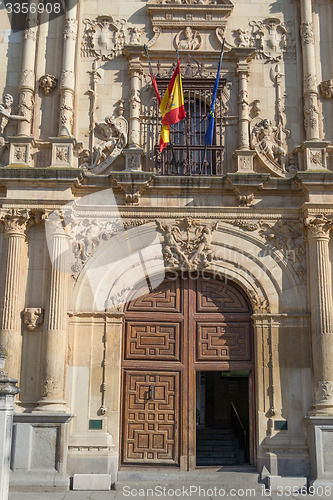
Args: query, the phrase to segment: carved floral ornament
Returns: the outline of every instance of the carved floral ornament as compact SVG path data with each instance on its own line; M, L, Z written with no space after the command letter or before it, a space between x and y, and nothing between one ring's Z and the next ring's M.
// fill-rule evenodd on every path
M321 214L314 217L309 217L305 219L304 224L307 229L308 239L312 239L321 238L328 239L330 231L333 227L333 219L328 219L325 215Z

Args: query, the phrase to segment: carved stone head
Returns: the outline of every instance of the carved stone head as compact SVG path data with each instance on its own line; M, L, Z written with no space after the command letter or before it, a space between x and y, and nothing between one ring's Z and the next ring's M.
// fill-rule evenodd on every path
M43 309L39 308L25 308L22 314L23 316L23 321L24 323L30 331L36 329L39 324L42 324L44 317L44 313Z

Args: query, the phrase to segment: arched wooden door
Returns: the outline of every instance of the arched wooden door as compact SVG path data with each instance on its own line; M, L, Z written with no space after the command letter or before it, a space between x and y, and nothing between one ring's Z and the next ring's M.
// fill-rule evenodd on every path
M173 465L185 470L195 467L195 411L196 407L195 378L196 370L253 370L251 315L251 307L243 292L234 284L206 277L195 279L178 277L168 278L153 292L131 300L126 307L124 327L122 361L122 416L121 463L136 465Z

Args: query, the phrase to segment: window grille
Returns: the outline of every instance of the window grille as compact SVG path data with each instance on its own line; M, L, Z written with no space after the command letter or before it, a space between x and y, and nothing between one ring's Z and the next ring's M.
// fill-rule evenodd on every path
M155 141L154 149L155 173L161 175L223 175L223 157L222 92L225 81L221 79L218 89L215 107L215 121L213 145L205 147L205 136L207 125L207 119L210 107L215 80L210 78L205 80L191 79L193 80L183 79L184 102L186 113L186 119L170 127L170 136L171 144L160 153L159 148L159 142L161 130L161 114L156 100L154 111L155 117L154 124L155 128L154 135ZM158 87L163 97L170 79L158 79Z

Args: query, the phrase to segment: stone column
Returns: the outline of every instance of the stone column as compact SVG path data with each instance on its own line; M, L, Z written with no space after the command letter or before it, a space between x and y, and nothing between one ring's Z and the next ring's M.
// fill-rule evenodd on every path
M333 221L329 220L323 216L319 216L306 219L307 234L309 247L310 296L311 312L312 344L313 370L314 384L315 394L313 408L310 414L319 415L324 414L333 416L333 319L332 288L331 271L329 261L329 235L330 231L333 226Z
M14 396L19 392L19 388L16 386L17 380L9 378L7 374L4 370L6 352L4 348L0 345L0 486L0 500L8 500L11 451L11 442L13 422L14 402Z
M68 278L67 260L70 241L61 224L60 220L55 222L49 220L45 223L49 225L49 249L51 262L50 283L48 302L48 312L44 342L43 360L42 391L42 397L39 402L37 410L41 411L64 412L68 411L64 397L65 374L67 343L67 312L68 290L69 285Z
M129 67L130 83L129 106L130 110L129 117L129 124L128 147L124 151L126 162L126 171L141 170L141 156L143 152L140 146L141 139L140 128L141 96L140 98L142 69L140 58L143 48L142 46L126 46L123 53L129 58Z
M64 28L63 35L64 39L62 71L60 81L60 110L58 136L63 137L73 136L74 108L74 101L75 77L74 73L75 63L75 53L77 34L77 21L76 17L77 13L76 0L69 0L68 3L69 7L64 22Z
M8 355L7 366L9 373L19 380L20 376L22 340L21 325L21 319L20 314L23 309L24 296L25 292L25 282L23 278L25 276L26 258L26 231L29 214L27 210L10 210L3 216L4 228L4 238L7 244L3 294L1 298L0 331L0 342L9 354Z
M249 68L247 63L238 63L237 67L238 81L238 107L239 111L238 130L238 150L248 150L250 146L249 141L249 105L248 86L248 82Z
M140 91L142 70L141 65L139 60L133 60L129 62L130 85L131 85L129 102L130 106L129 129L129 147L134 147L132 146L140 147L140 112L141 104Z
M303 64L303 82L304 104L304 110L306 137L307 140L319 140L319 120L318 97L318 88L316 74L316 56L314 42L314 29L312 11L312 0L300 0L301 20L300 33L302 46Z
M26 28L24 31L24 40L22 56L22 66L20 82L20 87L19 108L20 114L26 117L28 121L20 121L18 124L18 135L23 136L30 136L31 132L31 127L33 116L34 99L35 77L35 56L36 52L37 26L37 19L38 13L33 13L29 11L29 16L26 20ZM35 0L30 0L29 4L36 4Z
M237 161L237 172L249 172L253 171L253 159L255 155L255 152L250 150L249 127L249 102L248 88L249 66L247 62L243 60L238 62L237 66L238 82L238 147L234 154Z

